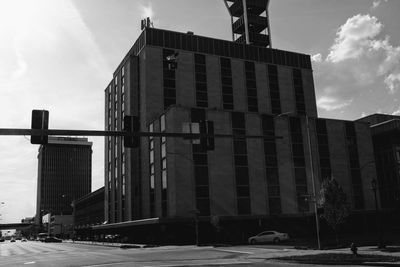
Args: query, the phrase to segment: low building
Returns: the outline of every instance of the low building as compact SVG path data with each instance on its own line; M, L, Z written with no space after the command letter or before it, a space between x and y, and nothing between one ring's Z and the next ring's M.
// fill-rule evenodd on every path
M97 190L80 198L74 202L74 228L76 237L83 238L93 238L92 227L96 225L104 224L104 204L105 206L104 197L104 187L102 187Z

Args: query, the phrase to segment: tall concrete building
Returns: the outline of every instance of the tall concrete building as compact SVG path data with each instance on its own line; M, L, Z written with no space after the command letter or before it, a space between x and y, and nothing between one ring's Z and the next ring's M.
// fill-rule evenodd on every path
M261 43L250 37L270 39L270 34L259 37L260 29L270 29L267 22L261 27L250 26L255 14L267 11L268 1L247 1L247 5L264 5L263 11L254 7L246 20L248 30L241 29L240 33L249 35L249 42L242 42L243 36L230 42L196 35L192 32L182 33L146 27L114 73L114 77L105 90L105 130L121 130L125 114L140 117L140 130L146 132L182 132L182 125L207 120L214 122L215 134L262 135L277 137L261 139L215 138L215 149L206 151L179 138L161 137L142 138L139 148L124 148L122 139L108 136L105 143L105 215L107 224L96 226L96 230L122 233L135 240L160 238L167 242L174 237L194 238L193 222L198 221L202 236L215 236L222 228L223 236L244 239L251 233L271 226L282 227L290 221L295 222L290 227L306 226L313 224L313 186L318 192L322 180L331 177L337 178L347 194L353 211L357 213L375 208L370 183L376 174L374 164L367 164L374 158L372 141L368 123L336 120L318 118L311 61L309 55L269 48L270 41ZM232 18L244 19L240 12L231 10L241 1L227 1L235 3L227 5Z
M50 213L53 215L72 215L72 209L71 205L72 201L90 193L91 189L91 172L92 150L92 143L86 138L54 137L49 137L48 144L39 146L38 163L37 203L36 210L36 222L40 223L42 215Z

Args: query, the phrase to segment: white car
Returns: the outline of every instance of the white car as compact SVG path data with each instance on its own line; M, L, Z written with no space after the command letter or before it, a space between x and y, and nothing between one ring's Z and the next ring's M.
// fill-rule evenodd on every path
M281 241L287 240L289 239L289 235L286 233L282 233L275 231L264 231L255 236L250 237L248 240L249 243L252 244L268 242L272 242L277 243Z

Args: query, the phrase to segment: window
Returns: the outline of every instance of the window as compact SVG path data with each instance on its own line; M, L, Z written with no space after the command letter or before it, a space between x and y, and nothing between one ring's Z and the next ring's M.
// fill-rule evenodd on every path
M235 169L235 173L237 200L237 210L239 215L249 214L251 213L250 204L249 177L248 169L247 146L246 139L239 137L234 137L233 140L233 153ZM232 123L232 131L234 134L245 135L246 131L245 122L245 118L244 113L234 112L231 113Z
M175 69L171 69L167 60L167 57L172 55L176 52L174 50L164 49L163 52L163 76L164 98L164 109L165 109L171 105L177 104L176 103L176 86ZM171 36L172 33L169 33L165 35L167 41ZM173 46L168 46L171 47L175 47Z
M258 112L257 90L256 81L255 69L255 65L254 62L245 61L245 73L246 81L247 95L248 111L253 112Z
M296 188L297 200L298 212L305 212L309 211L309 205L304 196L308 194L305 164L304 147L303 143L302 130L302 126L300 118L294 117L289 117L290 131L291 140L292 148L292 156L294 171Z
M195 54L194 59L195 57L195 73L196 95L196 105L199 107L208 107L207 84L206 62L206 60L205 55L199 54Z
M278 73L278 69L276 65L268 65L267 75L269 80L269 85L271 101L272 113L275 114L280 114L281 112L280 95L279 84Z
M226 109L233 109L233 97L232 80L231 63L229 58L222 58L221 56L220 60L221 78L222 92L223 108Z

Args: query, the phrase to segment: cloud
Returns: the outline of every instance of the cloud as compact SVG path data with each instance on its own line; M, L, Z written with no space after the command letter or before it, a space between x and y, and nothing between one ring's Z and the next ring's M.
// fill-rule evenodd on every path
M341 99L330 96L322 96L317 99L317 107L323 109L327 111L331 111L340 110L350 105L353 101L352 99L350 100L341 100Z
M17 0L13 1L0 1L0 35L3 39L0 43L0 86L2 93L0 100L0 128L30 128L31 109L46 109L50 111L49 127L61 129L103 129L104 89L111 78L112 72L98 46L95 38L71 0ZM4 189L0 200L13 205L5 205L3 222L18 222L22 217L35 215L37 167L37 146L32 146L28 140L23 137L1 137L0 142L0 188ZM93 143L92 169L93 183L97 186L104 182L103 166L104 138L89 138Z
M327 61L335 63L350 59L357 59L366 52L370 46L370 42L381 32L383 26L376 17L372 17L369 15L363 15L360 14L348 19L346 23L339 28L337 32L337 36L328 56Z
M383 1L381 0L374 0L373 3L373 4L371 8L371 9L375 9L382 4ZM384 2L386 2L389 0L384 0Z
M333 111L347 107L355 100L359 103L371 103L370 97L382 96L382 93L387 92L393 95L392 99L396 99L395 94L400 90L400 47L392 44L390 36L383 35L384 25L375 17L368 14L364 15L358 14L348 19L343 25L338 28L334 42L329 51L328 56L324 59L320 60L320 53L316 54L312 57L315 72L318 104L319 108L325 111ZM353 104L352 109L358 109ZM377 105L375 99L372 104ZM359 110L355 112L363 112Z
M141 17L146 18L148 17L152 19L154 18L154 13L151 3L147 3L149 4L147 6L142 4L140 4L141 16Z
M318 54L312 55L311 58L312 62L314 62L318 63L322 62L323 58L322 60L322 56L319 52Z

